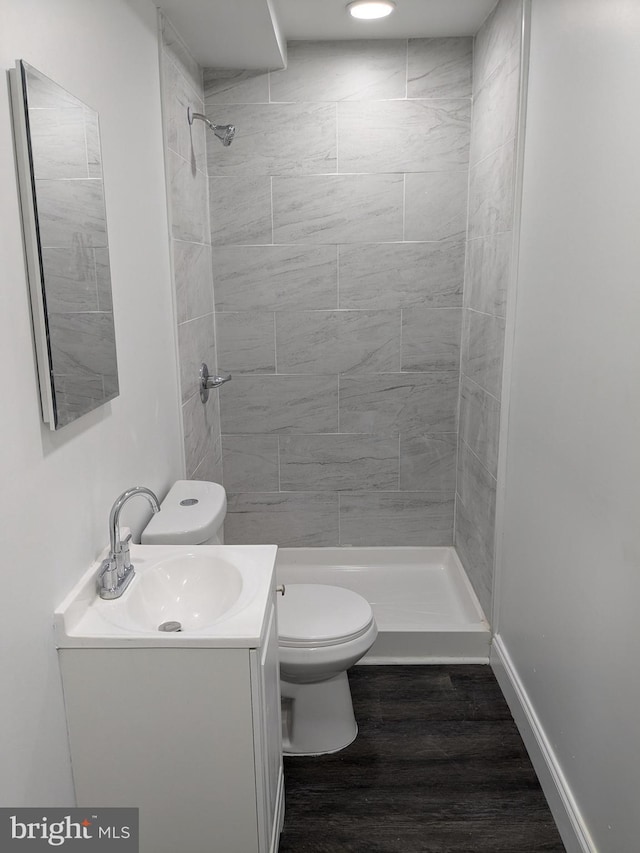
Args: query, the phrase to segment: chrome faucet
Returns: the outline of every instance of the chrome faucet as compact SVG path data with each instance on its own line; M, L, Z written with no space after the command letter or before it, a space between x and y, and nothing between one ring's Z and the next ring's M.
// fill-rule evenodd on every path
M122 542L120 536L119 522L120 514L124 506L129 500L137 495L145 497L151 505L154 514L160 511L160 505L157 497L149 488L142 486L137 486L129 489L121 494L116 500L111 508L109 520L110 546L109 556L102 563L98 577L98 590L101 598L111 600L118 598L122 595L135 574L130 558L130 546L131 534Z

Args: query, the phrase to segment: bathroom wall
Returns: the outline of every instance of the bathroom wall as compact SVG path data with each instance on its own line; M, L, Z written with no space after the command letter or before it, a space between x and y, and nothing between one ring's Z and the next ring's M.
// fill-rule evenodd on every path
M282 546L379 545L445 545L453 542L460 343L466 226L472 53L471 38L288 43L288 70L269 73L205 70L205 111L214 122L237 124L238 134L230 149L207 135L218 355L220 365L235 376L221 391L223 467L229 505L225 535L228 542L276 542Z
M456 548L486 614L490 617L493 581L497 470L507 295L510 283L514 217L514 184L521 50L522 0L501 0L478 33L474 41L473 114L471 137L468 230L464 296L460 397L460 427L456 498Z
M222 482L219 391L211 389L207 403L201 401L199 391L199 369L203 361L213 373L216 366L215 332L205 133L206 126L200 119L189 125L187 117L188 106L196 113L204 113L202 70L168 19L160 13L161 57L161 82L171 248L175 319L177 334L186 477Z
M640 385L639 282L640 117L636 105L640 75L640 6L633 0L535 0L532 5L531 44L515 327L511 374L506 462L501 559L497 564L496 662L510 684L512 703L563 833L568 851L619 853L638 849L640 766L638 759L640 548Z
M3 70L11 69L18 58L24 59L97 110L100 118L120 389L119 397L54 434L42 423L33 350L7 85L5 80L0 96L0 358L3 365L3 396L0 423L0 515L2 619L0 730L0 803L4 806L72 806L73 796L64 711L52 626L53 609L108 542L108 514L114 499L126 488L141 482L162 494L182 472L177 378L174 353L161 123L156 16L154 5L146 0L20 0L0 0L0 55ZM131 502L122 516L137 532L149 513L146 502Z

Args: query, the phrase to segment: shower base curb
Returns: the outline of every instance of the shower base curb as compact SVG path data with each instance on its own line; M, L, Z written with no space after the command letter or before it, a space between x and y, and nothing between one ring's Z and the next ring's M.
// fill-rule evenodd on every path
M378 636L369 653L359 663L363 665L414 664L489 663L491 632L475 594L453 547L423 547L364 548L360 547L279 548L276 564L278 583L323 583L348 588L360 594L371 603L379 630Z

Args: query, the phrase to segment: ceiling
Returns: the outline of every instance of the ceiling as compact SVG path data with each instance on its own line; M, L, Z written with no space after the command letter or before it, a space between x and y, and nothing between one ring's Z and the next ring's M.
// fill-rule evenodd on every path
M397 0L397 9L387 18L376 21L358 21L350 16L345 9L348 0L275 0L276 13L287 39L399 38L474 35L498 0Z
M437 37L475 34L498 0L398 0L395 12L387 18L375 21L355 21L345 10L347 0L158 0L161 7L185 40L193 55L202 66L232 68L282 68L286 63L286 41L295 39L318 40Z

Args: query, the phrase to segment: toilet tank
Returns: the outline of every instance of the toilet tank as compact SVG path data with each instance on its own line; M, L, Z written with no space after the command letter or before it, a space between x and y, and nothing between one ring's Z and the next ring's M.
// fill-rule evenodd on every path
M223 544L222 528L226 512L227 503L225 490L219 483L191 480L180 480L173 485L161 503L161 511L153 516L141 536L141 543L161 545L174 544L188 545Z

